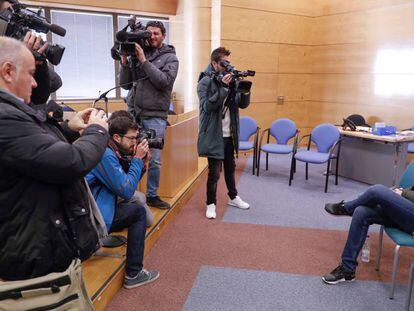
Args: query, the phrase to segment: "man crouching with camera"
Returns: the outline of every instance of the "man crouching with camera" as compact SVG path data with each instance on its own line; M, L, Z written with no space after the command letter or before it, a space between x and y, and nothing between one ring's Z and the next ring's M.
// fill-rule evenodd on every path
M75 261L80 263L76 258L85 259L92 255L99 247L99 238L91 218L90 203L86 186L83 177L99 163L107 144L107 122L103 112L90 109L77 113L66 126L66 130L44 112L35 110L28 106L32 90L37 85L34 79L35 63L33 55L23 43L15 39L0 36L0 246L0 280L23 280L43 277L54 272L62 272L68 269ZM8 301L15 305L21 297L8 297L9 292L2 292L5 283L0 282L0 291L4 299L0 299L0 309L13 310L23 310L28 308L22 306L13 308L3 306ZM71 145L64 137L75 137L75 132L83 132ZM89 113L89 118L86 123L83 117ZM85 304L81 310L89 310ZM30 308L39 307L31 303Z
M109 128L110 140L101 162L88 174L87 179L99 208L102 214L109 232L118 231L128 227L128 233L126 261L126 274L124 280L124 287L129 289L137 287L156 280L159 276L159 271L148 271L143 268L144 245L146 229L146 210L142 203L146 204L144 199L135 199L137 186L143 174L144 168L150 156L148 143L146 139L140 139L138 135L138 125L130 116L115 111L109 120Z
M236 82L232 73L227 73L226 68L221 65L222 60L229 61L230 51L220 46L211 53L211 63L200 77L197 90L200 102L200 120L198 142L198 150L199 156L208 157L207 202L206 217L210 219L216 218L216 197L217 185L220 175L222 162L224 166L225 179L228 191L229 200L228 204L241 209L248 209L250 206L239 197L235 183L235 162L234 153L238 151L239 117L239 108L246 108L250 102L250 91L240 92L236 87Z

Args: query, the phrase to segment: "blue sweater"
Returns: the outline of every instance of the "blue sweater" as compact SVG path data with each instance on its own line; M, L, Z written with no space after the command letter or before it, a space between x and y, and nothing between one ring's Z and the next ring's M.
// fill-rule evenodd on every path
M127 200L131 199L141 178L143 163L142 159L133 158L129 168L128 173L125 173L114 151L109 148L107 148L100 162L86 177L91 189L93 195L102 214L108 230L110 229L114 216L117 203L117 197Z

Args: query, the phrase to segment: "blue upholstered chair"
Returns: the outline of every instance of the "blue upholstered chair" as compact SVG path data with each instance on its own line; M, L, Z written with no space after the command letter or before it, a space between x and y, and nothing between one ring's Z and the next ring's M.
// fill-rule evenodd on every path
M391 287L389 298L393 299L395 287L395 283L397 272L400 247L403 246L414 247L414 236L410 234L404 232L396 228L381 226L380 230L379 239L379 249L377 257L377 263L376 270L378 271L380 267L380 263L382 252L382 248L383 234L384 230L386 233L396 245L394 249L394 257ZM407 168L401 177L399 182L398 187L403 188L408 188L414 186L414 160Z
M408 153L414 153L414 143L409 143L408 146Z
M297 142L298 134L299 132L294 122L289 119L283 118L275 121L271 124L270 128L264 130L261 135L258 151L257 172L257 176L259 176L260 163L261 157L261 151L266 152L266 170L268 170L268 159L269 153L274 154L289 154L294 150L294 146ZM267 131L267 143L264 145L262 145L264 136ZM270 143L270 136L274 137L277 143ZM287 145L288 141L294 137L294 143L291 145Z
M333 124L321 124L313 129L310 135L303 136L295 147L292 158L289 182L289 186L291 185L296 166L296 161L301 161L306 163L306 181L308 178L308 163L317 164L322 164L327 163L326 179L325 184L325 193L327 192L331 160L336 158L336 168L335 185L338 185L338 168L340 149L340 134L338 129ZM309 137L308 141L307 150L297 150L297 147L305 137ZM316 146L316 150L310 150L311 142L313 142Z
M239 151L248 151L253 149L253 157L252 174L254 175L256 167L257 159L257 150L258 138L259 128L256 121L251 117L245 116L240 118L240 123L239 146ZM252 135L254 135L254 140L252 141L249 140Z

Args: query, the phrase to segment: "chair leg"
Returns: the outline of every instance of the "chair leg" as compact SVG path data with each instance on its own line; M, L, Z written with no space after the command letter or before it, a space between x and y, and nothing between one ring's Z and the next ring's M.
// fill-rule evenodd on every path
M253 156L252 171L252 175L255 175L256 163L256 148L254 148L253 151Z
M327 165L326 179L325 184L325 193L327 193L328 185L329 178L330 164L331 160L329 158Z
M307 181L308 179L308 164L306 161L305 170L305 177Z
M406 296L405 310L408 311L409 311L410 307L411 298L413 286L413 281L414 277L413 275L414 265L414 261L411 265L410 269L408 285L408 288Z
M268 169L268 155L270 154L266 153L266 172Z
M381 226L379 234L379 240L378 251L377 258L376 271L379 271L380 269L380 263L382 254L383 238L384 226Z
M295 158L293 163L294 165L294 173L296 173L296 161Z
M259 149L258 152L257 162L256 175L259 176L260 165L261 157L261 149Z
M294 159L294 155L292 155L291 165L290 172L289 182L289 186L291 186L292 180L293 178L294 168L296 160Z
M336 161L336 168L335 181L335 185L338 185L338 169L339 163L339 159L337 156Z
M394 294L396 278L397 274L398 264L400 245L396 245L394 252L394 261L393 266L392 281L390 294L389 298L392 299L394 298Z

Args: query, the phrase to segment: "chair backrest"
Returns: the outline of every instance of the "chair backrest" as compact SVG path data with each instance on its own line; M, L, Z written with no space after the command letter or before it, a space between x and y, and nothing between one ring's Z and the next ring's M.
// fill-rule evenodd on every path
M318 152L328 153L330 149L340 137L340 135L339 131L335 126L331 124L325 123L326 124L321 124L317 126L312 130L311 134L311 138L313 142L314 142L317 148Z
M242 141L248 141L251 136L256 133L257 129L257 123L253 118L248 116L243 116L245 117L240 117L239 121L240 125L240 129L239 140Z
M286 118L282 118L277 120L273 122L272 123L270 127L270 135L272 135L276 140L278 144L281 144L286 145L289 140L296 135L297 129L296 125L295 124L292 120Z
M365 118L361 115L357 114L353 114L345 118L350 120L357 126L365 126L366 124Z
M408 166L401 177L399 182L397 186L403 188L409 188L413 186L414 186L414 161L408 165Z

